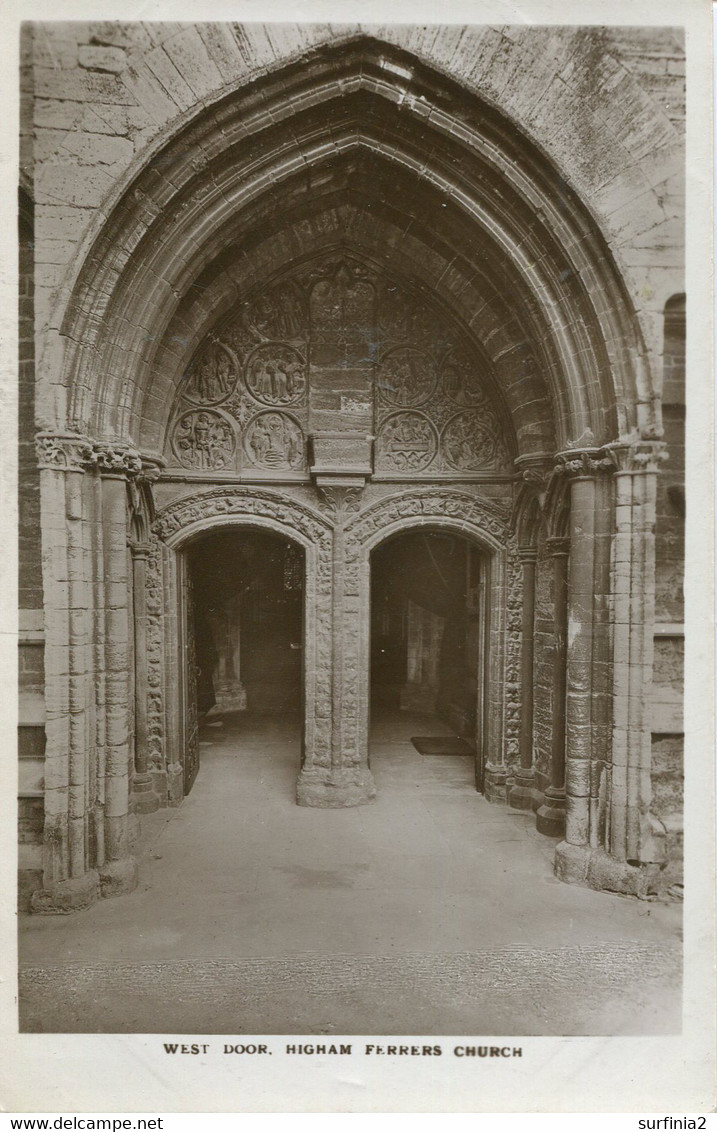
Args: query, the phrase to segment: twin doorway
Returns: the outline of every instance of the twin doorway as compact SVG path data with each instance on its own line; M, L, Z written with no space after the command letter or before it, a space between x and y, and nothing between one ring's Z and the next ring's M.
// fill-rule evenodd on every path
M264 529L242 527L206 533L188 545L182 556L182 666L183 672L185 793L190 791L199 769L202 727L233 727L239 744L248 728L254 736L279 722L298 750L303 744L303 715L306 683L315 677L306 661L306 554L300 544ZM486 635L486 557L472 541L454 533L421 529L402 532L377 545L370 557L369 735L378 736L389 722L396 736L416 732L420 738L454 739L454 752L470 753L476 788L482 789ZM446 746L425 753L450 753Z

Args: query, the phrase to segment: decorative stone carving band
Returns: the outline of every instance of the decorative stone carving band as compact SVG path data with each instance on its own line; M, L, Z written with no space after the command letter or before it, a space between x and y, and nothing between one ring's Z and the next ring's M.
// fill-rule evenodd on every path
M595 476L600 474L654 472L659 469L659 465L668 458L665 442L642 437L637 431L601 447L570 448L556 455L555 474L571 476Z
M255 489L223 487L211 490L171 504L158 515L151 528L163 541L169 541L173 535L199 521L210 520L224 515L228 517L240 515L249 517L253 515L264 516L299 531L310 541L318 543L325 537L330 525L323 516L281 495Z
M159 469L156 460L145 461L137 451L127 446L93 441L85 436L69 433L47 433L38 433L35 440L37 460L40 468L69 471L81 471L96 469L101 472L118 474L130 477L143 476L149 482L158 477Z

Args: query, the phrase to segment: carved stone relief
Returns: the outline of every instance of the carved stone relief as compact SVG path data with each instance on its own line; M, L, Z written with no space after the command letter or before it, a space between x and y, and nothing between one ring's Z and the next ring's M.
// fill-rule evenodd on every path
M246 384L250 395L260 403L271 406L290 405L298 403L305 397L306 389L305 362L298 350L291 346L279 343L270 343L259 347L251 354L246 367Z
M235 447L234 431L229 421L217 412L208 410L195 410L183 414L175 426L173 438L174 452L183 466L199 470L214 470L228 467L232 463Z
M196 354L180 391L172 416L170 452L186 469L243 471L257 468L309 473L305 438L315 431L361 428L376 437L376 472L407 477L432 472L458 478L511 470L511 459L494 406L485 361L462 331L429 300L424 286L414 280L401 281L369 263L334 250L319 259L298 266L290 276L250 294L235 306ZM227 424L208 412L220 403Z
M249 423L244 434L244 445L246 454L250 462L258 467L269 469L300 469L305 461L304 451L305 447L303 435L300 425L292 416L278 412L265 412L257 415Z
M445 425L441 437L441 448L444 459L450 467L460 471L476 470L494 466L499 459L498 444L495 428L474 412L465 411L456 415Z
M379 365L376 380L381 398L389 405L398 406L414 406L426 401L433 391L435 383L435 377L432 360L426 352L412 347L403 346L387 351Z
M438 444L436 433L429 419L418 412L397 412L386 418L380 427L376 443L376 470L393 470L403 472L413 472L422 471L430 465L435 457Z
M230 395L238 378L238 363L235 353L223 342L211 340L205 344L196 356L187 372L183 391L186 398L195 403L203 405L216 404Z

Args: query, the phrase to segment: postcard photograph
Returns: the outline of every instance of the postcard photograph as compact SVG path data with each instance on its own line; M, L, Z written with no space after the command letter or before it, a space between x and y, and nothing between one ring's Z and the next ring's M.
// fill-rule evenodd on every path
M28 19L21 27L19 238L19 1034L24 1035L175 1035L171 1041L243 1046L234 1053L341 1056L343 1046L399 1061L521 1058L519 1037L680 1038L683 1022L683 721L686 351L685 219L686 39L676 6L674 26L607 23L341 23Z

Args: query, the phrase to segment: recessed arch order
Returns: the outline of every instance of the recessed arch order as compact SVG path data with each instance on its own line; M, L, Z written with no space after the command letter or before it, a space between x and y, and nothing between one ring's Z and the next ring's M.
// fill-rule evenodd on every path
M67 420L58 420L51 388L59 376L45 365L40 418L46 428L70 425L99 439L129 442L146 451L159 451L162 413L191 347L216 318L220 294L240 295L271 271L326 239L366 245L371 224L380 255L421 272L491 357L513 417L521 456L559 449L589 430L600 445L638 423L638 407L650 402L638 324L615 263L591 215L540 151L501 114L406 54L373 40L358 39L264 76L203 109L135 170L61 295L58 321L65 344L61 383L69 387ZM533 406L533 424L526 418L525 405Z

